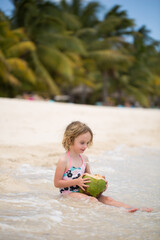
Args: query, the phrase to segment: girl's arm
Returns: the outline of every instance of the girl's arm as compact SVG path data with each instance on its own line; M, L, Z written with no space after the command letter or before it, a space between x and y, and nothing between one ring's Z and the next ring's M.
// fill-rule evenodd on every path
M65 158L60 158L55 172L54 183L55 187L59 188L63 188L72 186L77 185L84 190L86 190L83 188L87 186L86 185L85 183L89 182L88 180L90 179L82 179L82 176L81 176L78 178L77 179L65 180L62 179L66 168L66 162Z
M85 171L85 173L87 173L91 174L90 166L89 165L89 161L87 156L84 157L86 166Z

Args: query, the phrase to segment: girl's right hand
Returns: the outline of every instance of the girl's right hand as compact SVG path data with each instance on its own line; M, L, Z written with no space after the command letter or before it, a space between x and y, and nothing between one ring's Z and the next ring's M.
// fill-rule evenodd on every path
M83 177L82 179L83 175L78 178L77 179L77 185L84 191L85 191L85 187L89 187L90 186L85 184L87 183L90 183L90 179L88 178L83 179Z

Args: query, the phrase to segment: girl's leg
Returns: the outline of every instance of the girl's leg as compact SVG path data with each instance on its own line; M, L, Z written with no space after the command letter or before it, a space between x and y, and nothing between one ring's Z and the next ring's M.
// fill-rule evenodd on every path
M94 197L89 196L85 194L77 192L72 192L74 193L70 193L66 196L79 199L85 199L83 200L87 199L86 200L88 199L93 202L99 202L97 201L99 200Z
M104 204L117 207L121 207L125 208L128 212L134 212L138 210L149 212L150 212L154 209L150 208L135 208L127 204L120 202L117 201L110 197L105 196L101 195L98 199L94 197L89 196L85 194L77 192L72 192L74 193L70 193L66 196L73 198L80 199L88 200L87 199L91 201L92 202L97 202L99 201L103 203Z
M127 204L120 202L117 201L110 197L105 196L101 195L98 199L99 201L107 205L118 207L122 207L128 210L128 212L134 212L138 210L138 208L134 208Z
M99 201L107 205L109 205L117 207L121 207L126 208L129 212L133 212L138 210L138 208L134 208L128 205L117 201L110 197L105 196L101 195L98 199L94 197L89 196L85 194L77 192L72 192L74 193L70 193L66 196L78 199L82 199L86 200L88 199L93 202L97 202Z
M107 205L109 205L117 207L121 207L125 208L128 212L134 212L138 210L149 212L150 212L154 209L150 208L142 208L138 209L140 208L135 208L127 204L120 202L117 201L110 197L105 196L101 195L98 199L99 201Z

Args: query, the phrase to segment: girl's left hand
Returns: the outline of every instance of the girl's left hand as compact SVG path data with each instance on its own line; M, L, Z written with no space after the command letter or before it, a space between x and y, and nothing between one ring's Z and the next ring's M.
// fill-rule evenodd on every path
M108 187L108 182L105 177L106 176L102 176L106 183L106 187L104 191L106 191ZM95 176L100 174L94 174Z
M106 187L104 191L106 191L108 187L108 182L105 178L105 176L102 176L104 179L106 183Z
M106 191L108 187L108 181L104 180L106 181L106 187L104 191Z

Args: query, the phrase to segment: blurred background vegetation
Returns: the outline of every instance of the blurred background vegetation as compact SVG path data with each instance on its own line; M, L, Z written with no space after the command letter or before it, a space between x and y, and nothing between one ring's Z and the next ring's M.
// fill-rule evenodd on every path
M117 5L108 11L101 20L98 17L101 5L95 1L85 4L83 0L73 0L69 3L65 0L59 2L40 0L13 0L14 8L13 13L9 18L0 10L0 97L9 97L11 98L19 96L23 97L27 94L32 97L38 96L44 99L49 99L79 103L98 104L113 106L117 105L151 107L160 107L160 53L159 42L151 38L149 30L144 26L135 31L135 26L134 19L128 18L127 12Z

